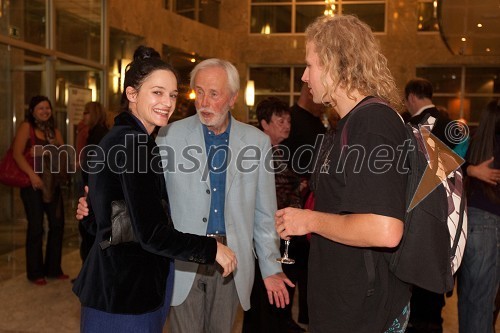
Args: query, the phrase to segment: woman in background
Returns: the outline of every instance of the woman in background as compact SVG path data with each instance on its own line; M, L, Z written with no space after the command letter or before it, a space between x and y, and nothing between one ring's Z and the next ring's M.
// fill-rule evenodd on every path
M458 273L458 293L459 327L460 333L494 332L494 320L493 315L495 304L495 299L499 285L500 263L500 254L499 250L500 236L500 109L499 100L495 99L488 103L482 113L478 129L472 139L467 153L465 169L467 174L468 216L468 237L462 263Z
M89 102L84 106L83 119L83 123L87 126L88 130L87 138L79 158L83 183L84 187L88 185L88 172L87 174L88 167L86 164L88 160L87 156L92 156L95 152L96 146L107 133L108 129L106 122L106 114L102 105L98 102ZM88 232L80 221L78 226L81 239L80 248L80 255L83 263L84 262L95 240L95 234Z
M83 120L85 124L88 128L88 134L85 146L83 150L84 153L80 155L80 165L86 162L90 152L95 150L93 146L98 145L101 140L108 132L108 127L106 123L106 114L102 105L98 102L88 102L85 106L83 114ZM84 185L88 185L88 173L84 172L82 173ZM85 172L86 167L82 168Z
M20 192L28 223L26 242L26 266L27 278L35 284L41 286L48 284L45 277L60 279L68 279L61 269L62 245L64 226L64 217L63 202L57 174L52 172L52 166L61 161L44 153L50 147L54 148L64 144L61 132L56 128L50 100L45 96L36 96L31 99L25 121L20 126L16 134L13 145L13 156L20 169L29 176L32 187L22 188ZM23 154L24 150L33 148L30 137L34 136L34 145L47 149L32 149L36 168L42 168L43 173L36 173ZM48 216L48 227L45 259L43 255L43 229L44 213Z

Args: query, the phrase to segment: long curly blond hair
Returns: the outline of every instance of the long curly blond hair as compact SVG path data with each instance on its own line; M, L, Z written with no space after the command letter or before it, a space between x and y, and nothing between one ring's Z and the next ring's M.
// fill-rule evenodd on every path
M322 100L328 95L334 108L337 103L333 93L338 86L345 89L349 98L353 98L351 94L355 90L364 95L370 95L379 97L387 101L396 109L400 109L401 101L394 78L387 66L387 58L381 54L379 46L369 26L354 16L350 15L337 16L331 17L318 17L306 30L306 43L312 42L315 51L318 55L320 64L323 69L321 80L325 90ZM333 84L327 84L327 75Z

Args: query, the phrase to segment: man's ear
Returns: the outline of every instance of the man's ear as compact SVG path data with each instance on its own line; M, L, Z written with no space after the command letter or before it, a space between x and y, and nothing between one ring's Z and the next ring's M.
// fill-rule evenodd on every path
M415 103L415 102L417 98L417 97L414 93L410 93L408 97L408 99L411 103Z
M129 102L135 103L137 98L137 90L134 88L130 86L129 85L126 89L126 95Z
M233 109L236 102L238 95L238 91L230 100L229 107L230 105L230 109Z

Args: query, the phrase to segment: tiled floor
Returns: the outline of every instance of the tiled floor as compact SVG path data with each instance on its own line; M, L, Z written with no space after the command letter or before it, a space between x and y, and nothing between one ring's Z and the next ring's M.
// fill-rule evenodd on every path
M25 333L29 332L44 333L67 333L79 331L79 302L71 290L71 283L67 280L49 280L47 285L43 287L36 286L28 282L25 276L24 242L26 221L21 220L5 225L0 225L0 333ZM68 207L65 232L63 255L63 271L73 277L77 275L81 265L78 249L78 233L75 220L71 215L73 209ZM447 300L447 304L443 311L444 323L444 333L458 333L456 302L456 294ZM232 333L239 333L241 329L242 314L240 310ZM495 332L500 333L500 323Z

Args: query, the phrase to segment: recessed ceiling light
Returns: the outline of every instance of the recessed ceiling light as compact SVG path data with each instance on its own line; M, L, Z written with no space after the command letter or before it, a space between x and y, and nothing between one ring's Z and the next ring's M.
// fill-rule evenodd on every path
M478 23L477 26L478 27L480 28L484 26L480 23Z
M490 52L492 50L489 48L484 49L487 51L485 52Z
M463 36L461 39L462 42L465 42L466 40L465 36L464 38Z

